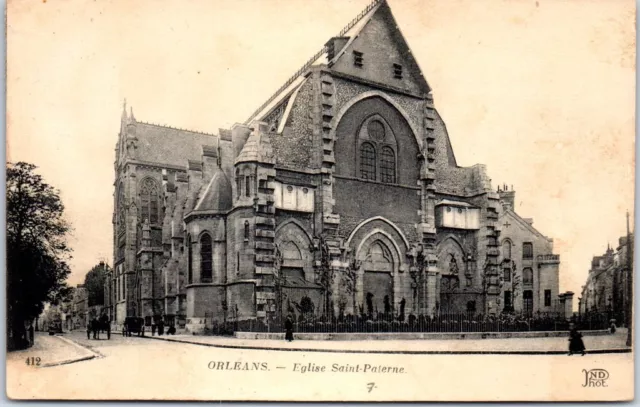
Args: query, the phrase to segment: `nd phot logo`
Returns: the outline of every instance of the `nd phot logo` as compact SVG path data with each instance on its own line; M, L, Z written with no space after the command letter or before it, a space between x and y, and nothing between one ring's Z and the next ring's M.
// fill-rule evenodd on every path
M609 373L604 369L594 369L588 370L584 369L581 371L585 374L585 379L584 383L581 387L607 387L606 381L609 379Z

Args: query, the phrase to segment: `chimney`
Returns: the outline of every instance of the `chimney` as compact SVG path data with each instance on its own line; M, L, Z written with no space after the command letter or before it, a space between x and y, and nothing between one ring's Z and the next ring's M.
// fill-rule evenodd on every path
M231 130L231 134L233 146L233 159L237 158L251 132L251 127L241 124L234 124Z
M219 145L220 165L222 169L225 173L228 179L233 179L234 175L234 158L233 153L234 149L232 139L232 134L230 130L224 129L219 129L219 136L220 134Z
M202 183L202 176L203 166L201 162L193 160L188 160L188 185L190 190L199 188Z
M341 50L342 50L349 40L349 37L332 37L325 45L327 52L327 59L330 63Z
M510 191L508 187L509 186L505 185L504 184L503 189L499 189L498 192L501 202L502 200L503 207L508 208L512 210L515 210L515 192L512 187Z
M219 167L219 163L218 148L215 146L211 146L203 145L202 148L203 177L203 182L205 183L209 182Z

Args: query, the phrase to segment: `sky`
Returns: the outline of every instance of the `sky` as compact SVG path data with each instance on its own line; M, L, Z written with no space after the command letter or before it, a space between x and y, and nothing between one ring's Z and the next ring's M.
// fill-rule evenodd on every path
M8 3L7 130L7 160L33 162L48 182L60 190L67 217L74 229L70 242L74 250L70 284L82 283L85 274L103 257L112 265L113 162L124 98L138 120L211 133L243 121L320 48L367 5L369 0L253 0L107 1L47 0L40 2L13 1ZM615 249L619 237L626 233L625 210L633 211L634 186L635 72L635 2L619 0L526 0L388 0L399 26L433 91L435 105L446 124L459 166L486 164L494 187L506 183L516 190L516 211L523 217L534 219L534 227L554 240L554 251L561 256L560 290L580 293L593 256L604 252L609 242Z

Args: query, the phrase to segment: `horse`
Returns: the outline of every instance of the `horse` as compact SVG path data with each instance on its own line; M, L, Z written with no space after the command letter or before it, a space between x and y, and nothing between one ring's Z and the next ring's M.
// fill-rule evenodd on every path
M107 339L110 339L111 333L111 329L108 317L104 314L99 321L96 317L88 324L87 329L87 339L91 339L91 333L94 339L99 340L101 332L106 332L107 336Z
M109 341L111 334L111 327L109 319L104 313L98 321L97 330L98 328L98 337L100 332L103 332L107 334L107 338Z

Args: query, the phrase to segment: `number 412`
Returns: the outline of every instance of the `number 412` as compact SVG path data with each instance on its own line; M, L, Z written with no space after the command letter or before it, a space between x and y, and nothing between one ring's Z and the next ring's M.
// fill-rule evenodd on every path
M29 366L40 366L41 360L41 358L39 357L28 357L26 360L26 364Z

